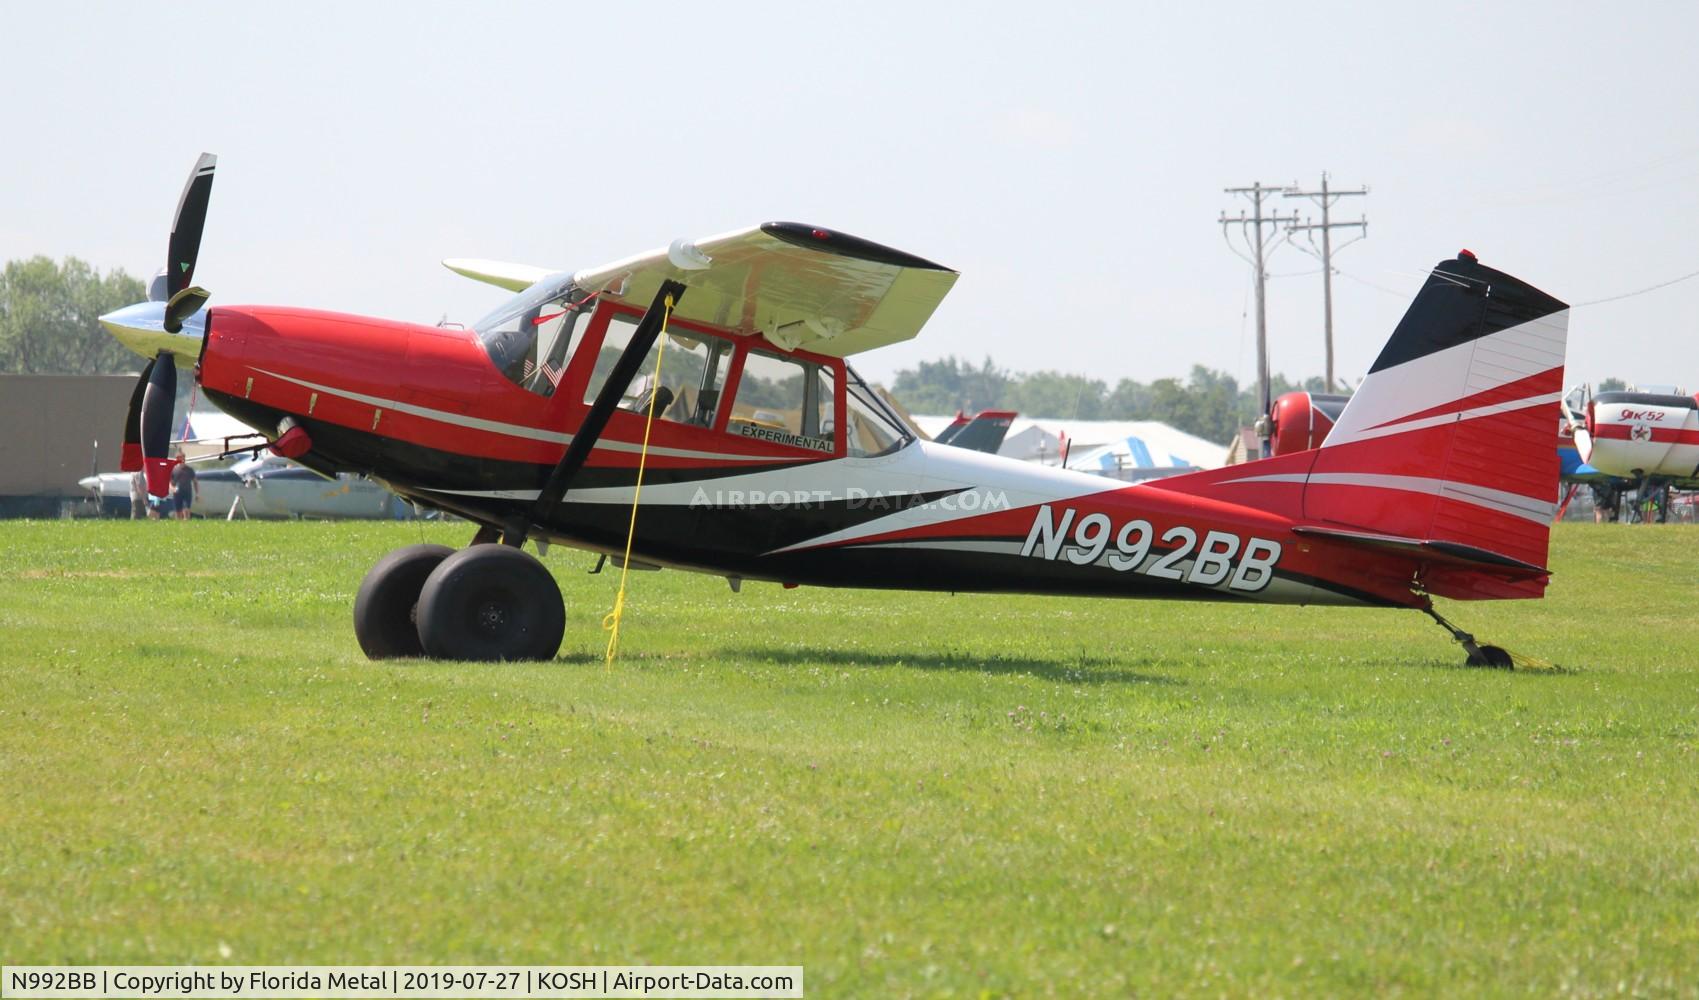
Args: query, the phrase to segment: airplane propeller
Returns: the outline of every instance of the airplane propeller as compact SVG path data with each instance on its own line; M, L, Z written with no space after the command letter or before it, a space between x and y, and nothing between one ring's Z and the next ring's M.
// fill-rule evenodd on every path
M169 238L166 266L150 282L148 300L164 306L130 307L101 318L119 339L132 346L147 343L149 319L170 334L180 333L188 319L196 314L209 299L208 291L192 284L206 218L217 157L205 152L198 159L180 197ZM177 377L177 359L173 349L160 349L144 369L131 400L122 466L125 471L143 470L150 495L167 496L173 464L169 455ZM134 332L143 335L136 340L125 339Z
M166 265L150 285L149 300L166 302L163 328L170 333L180 332L184 321L200 309L210 297L209 292L192 284L206 218L217 159L216 154L202 153L182 192L170 235Z

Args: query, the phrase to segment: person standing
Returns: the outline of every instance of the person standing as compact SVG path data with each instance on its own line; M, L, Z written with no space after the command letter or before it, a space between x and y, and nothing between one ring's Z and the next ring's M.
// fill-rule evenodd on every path
M183 449L178 448L175 456L176 462L171 473L175 517L180 520L189 521L192 503L198 496L198 485L196 473L186 460Z
M147 517L149 513L149 508L145 477L142 471L138 471L131 475L129 482L130 512L131 519L139 519Z

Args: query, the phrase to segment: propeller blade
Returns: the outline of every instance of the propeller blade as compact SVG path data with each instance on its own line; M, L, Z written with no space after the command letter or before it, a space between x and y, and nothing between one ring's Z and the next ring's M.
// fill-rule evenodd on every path
M163 320L163 329L173 334L181 331L184 321L202 307L211 296L207 290L193 285L174 294L167 303Z
M174 219L168 247L165 295L169 300L191 285L201 241L217 159L212 153L202 153L184 188Z
M127 412L120 459L120 471L131 473L141 471L143 467L140 427L140 416L151 374L157 363L156 359L147 362L138 378L130 400Z
M1590 433L1586 425L1585 419L1577 415L1570 406L1567 397L1559 403L1564 419L1570 430L1580 458L1583 463L1589 462L1593 447Z
M171 463L168 455L176 388L176 364L168 352L161 352L152 364L144 392L139 417L139 435L148 492L157 498L169 495Z

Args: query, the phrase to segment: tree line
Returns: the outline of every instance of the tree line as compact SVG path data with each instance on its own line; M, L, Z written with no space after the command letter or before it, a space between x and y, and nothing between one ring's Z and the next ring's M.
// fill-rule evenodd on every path
M8 262L0 273L0 373L81 374L132 372L141 368L142 361L112 338L98 323L98 316L146 298L144 282L116 269L103 275L87 263L71 256L58 263L43 255Z
M977 367L967 360L951 356L898 371L892 384L893 393L910 412L944 414L992 409L1015 409L1026 415L1079 420L1156 420L1209 440L1226 443L1261 412L1255 384L1242 387L1232 375L1196 364L1187 379L1163 378L1146 383L1124 377L1112 386L1105 380L1053 371L1016 373L1000 368L988 357ZM1299 382L1277 374L1271 378L1273 397L1295 389L1323 392L1324 380L1316 375Z

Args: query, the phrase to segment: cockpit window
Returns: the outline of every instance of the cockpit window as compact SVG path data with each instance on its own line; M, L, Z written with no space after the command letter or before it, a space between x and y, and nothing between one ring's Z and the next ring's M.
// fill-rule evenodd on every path
M653 402L655 418L702 427L713 427L734 347L731 341L674 325L656 341L622 393L621 409L647 415ZM638 318L617 312L611 316L583 397L587 404L595 399L633 337L639 322ZM658 382L655 375L658 362L661 369Z
M587 325L583 318L590 309L590 297L576 289L568 275L556 275L543 279L512 298L473 325L475 332L494 364L505 377L528 390L544 396L552 396Z
M846 365L846 399L847 409L846 438L847 452L852 457L877 457L892 453L913 442L914 438L901 418L871 390L854 370Z
M818 363L751 349L746 356L727 427L731 434L827 453L835 451L829 419L832 411L830 382L821 378L822 368Z

